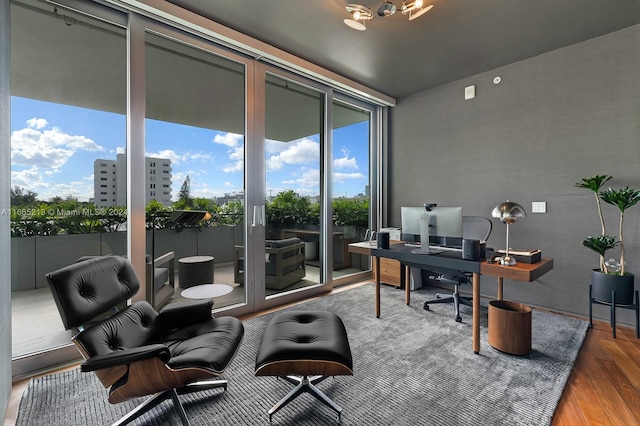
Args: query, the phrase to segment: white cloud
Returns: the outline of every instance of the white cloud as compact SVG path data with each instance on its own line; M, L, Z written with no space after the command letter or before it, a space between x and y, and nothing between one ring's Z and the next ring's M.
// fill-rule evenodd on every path
M186 163L192 161L197 161L204 162L209 161L214 157L208 153L200 152L187 152L181 155L170 149L167 149L156 152L151 153L149 152L145 154L148 157L167 159L171 160L172 164L177 165L182 163Z
M41 130L49 124L45 119L34 118L27 121L28 127L12 132L11 139L11 165L34 166L44 169L57 169L63 166L76 151L103 151L102 147L98 145L91 139L84 136L72 135L67 134L55 127L47 130Z
M272 140L267 139L265 143L265 149L267 153L278 153L286 149L288 144L285 142L278 141Z
M24 187L36 192L32 187L43 184L42 173L37 167L31 167L31 168L19 171L11 171L11 187L17 186Z
M357 170L359 168L355 157L349 157L349 152L347 148L342 148L343 157L335 159L333 163L335 169L353 169Z
M241 160L233 164L222 168L223 172L228 173L239 172L243 172L244 170L244 162L245 161Z
M239 160L243 160L244 158L244 146L237 146L239 147L235 147L231 150L229 150L229 157L230 159Z
M213 142L219 144L227 146L233 148L242 145L244 137L242 134L226 133L224 134L218 134L214 137Z
M149 157L167 159L171 160L172 163L179 163L181 158L174 150L166 149L167 150L163 150L155 152L149 152L145 153L145 157Z
M46 119L33 117L35 118L33 118L28 120L27 121L26 123L29 128L36 129L41 129L48 126L48 122Z
M180 160L183 161L194 161L205 162L209 161L213 159L213 157L211 154L200 152L188 152L183 155Z
M271 171L280 169L286 165L290 165L317 164L319 161L320 150L319 143L308 139L302 139L302 140L286 144L285 149L274 155L270 156L267 160L267 170Z
M333 173L333 179L334 183L338 183L341 184L347 182L345 181L359 180L366 179L366 176L361 173L358 172L354 173Z
M308 188L319 189L320 176L319 169L310 169L303 172L300 178L292 180L283 181L284 184L297 185L304 188Z
M213 140L214 143L228 147L227 153L230 160L236 160L232 163L221 168L224 173L235 173L244 171L244 136L240 134L228 133L216 134Z
M19 171L11 171L11 187L18 186L29 189L37 194L39 199L44 200L48 200L54 197L64 197L71 195L81 201L87 201L93 197L93 179L89 177L80 177L80 181L64 183L55 183L50 181L50 176L57 173L50 171L44 172L36 166L31 168ZM47 175L47 180L43 179L43 175Z

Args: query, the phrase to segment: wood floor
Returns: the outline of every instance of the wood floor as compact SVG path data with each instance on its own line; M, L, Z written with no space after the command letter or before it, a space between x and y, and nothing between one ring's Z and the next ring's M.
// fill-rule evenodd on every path
M634 329L617 326L617 338L613 339L610 326L607 322L594 322L594 328L589 330L586 338L555 414L552 426L607 425L640 425L640 339L636 339Z
M635 339L635 330L618 326L617 338L613 339L609 323L595 321L593 329L589 330L584 344L579 354L573 371L568 381L552 422L552 426L640 425L640 339ZM4 426L14 426L19 402L28 380L14 383L8 409L4 422ZM347 290L353 286L346 286L339 291Z

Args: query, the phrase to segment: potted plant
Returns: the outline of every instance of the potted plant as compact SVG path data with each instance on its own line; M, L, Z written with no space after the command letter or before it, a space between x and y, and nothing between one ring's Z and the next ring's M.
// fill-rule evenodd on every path
M616 304L625 305L633 304L634 286L634 275L626 271L624 239L624 215L626 210L640 202L640 191L627 187L619 189L613 189L601 190L604 184L613 178L608 175L598 175L588 178L584 178L574 186L591 190L595 196L601 227L601 234L597 236L589 236L582 241L583 245L599 254L600 260L599 268L592 271L592 297L598 301L612 303L612 292L615 291L615 298ZM607 235L606 227L603 214L601 201L617 207L619 211L619 219L618 240L613 236ZM618 246L620 247L620 256L619 261L610 260L605 262L606 253Z

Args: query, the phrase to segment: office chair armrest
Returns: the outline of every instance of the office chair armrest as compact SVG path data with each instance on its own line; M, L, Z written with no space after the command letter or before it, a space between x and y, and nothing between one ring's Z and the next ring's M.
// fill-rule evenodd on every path
M212 318L213 299L207 300L198 300L168 304L159 311L159 320L162 328L165 330L180 328L208 320Z
M164 344L154 344L135 348L128 349L97 355L87 360L81 364L81 372L88 372L125 365L140 361L157 357L166 363L170 358L170 351Z

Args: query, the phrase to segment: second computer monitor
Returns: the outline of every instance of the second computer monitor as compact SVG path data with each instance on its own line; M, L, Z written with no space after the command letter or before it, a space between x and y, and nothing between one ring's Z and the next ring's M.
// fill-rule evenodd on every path
M411 242L416 242L420 241L420 225L423 215L427 214L429 221L429 244L435 245L456 247L462 245L462 207L432 207L428 213L424 207L401 207L402 235L403 240Z

